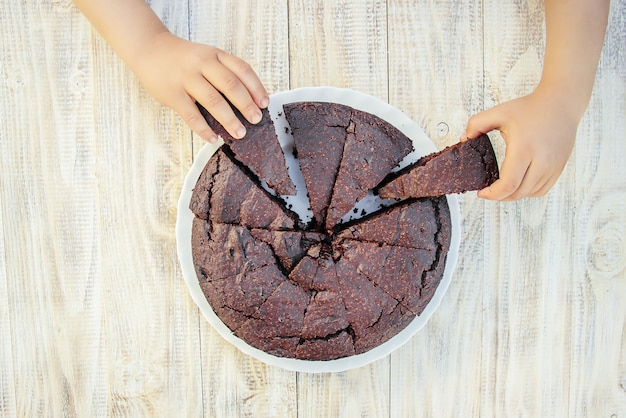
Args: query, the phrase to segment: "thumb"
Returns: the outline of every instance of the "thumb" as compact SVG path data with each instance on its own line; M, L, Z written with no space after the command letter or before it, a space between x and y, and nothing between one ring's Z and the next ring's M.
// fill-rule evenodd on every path
M502 123L500 113L497 106L490 109L476 114L469 118L465 131L461 137L461 141L465 141L469 139L475 138L482 134L485 134L495 129L499 129Z

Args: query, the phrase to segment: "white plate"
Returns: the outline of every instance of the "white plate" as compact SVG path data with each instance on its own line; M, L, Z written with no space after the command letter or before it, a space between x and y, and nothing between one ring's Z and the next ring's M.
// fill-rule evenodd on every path
M208 321L219 333L225 339L243 352L263 362L289 370L314 373L323 372L337 372L360 367L384 357L404 344L423 327L440 303L449 285L458 256L460 229L460 220L458 200L454 195L447 195L451 216L451 242L445 265L444 275L433 297L421 315L415 318L406 328L386 342L365 353L329 361L315 361L283 358L271 355L253 347L237 337L222 322L213 311L200 287L193 263L191 243L192 224L194 216L189 207L193 189L204 167L219 145L206 144L200 151L187 175L179 201L176 227L177 249L184 278L189 288L192 297ZM283 113L282 104L301 101L314 101L340 103L378 116L392 124L412 140L415 150L399 164L398 169L437 149L433 142L428 138L422 128L396 108L374 97L352 90L329 87L313 87L297 89L278 93L271 96L269 111L274 122L279 139L284 150L291 176L298 189L296 198L285 198L301 216L311 216L306 212L309 206L306 196L300 171L291 153L293 141L291 134L286 132L287 123ZM372 205L377 206L380 201L370 193L361 205L366 208Z

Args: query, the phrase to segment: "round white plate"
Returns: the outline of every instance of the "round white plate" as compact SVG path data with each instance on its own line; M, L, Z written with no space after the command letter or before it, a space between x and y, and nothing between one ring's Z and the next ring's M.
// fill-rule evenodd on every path
M406 328L386 342L365 353L329 361L314 361L284 358L271 355L253 347L237 337L223 323L213 311L201 289L196 274L192 256L191 239L192 224L194 216L189 207L193 189L205 165L221 144L206 144L197 155L186 177L179 201L176 227L177 249L184 278L189 288L192 297L208 321L219 333L225 339L243 352L263 362L289 370L314 373L323 372L338 372L360 367L384 357L404 344L423 327L440 303L449 285L458 256L460 229L460 220L458 200L454 195L447 195L451 216L451 228L452 234L450 247L446 260L444 275L432 299L420 316L416 317ZM412 140L415 150L399 163L398 169L437 149L433 142L428 138L422 128L399 110L377 98L352 90L329 87L313 87L290 90L272 95L269 110L286 157L289 172L299 192L295 197L284 198L305 221L310 218L303 180L298 166L292 154L293 139L283 113L282 104L301 101L312 101L340 103L378 116L395 126ZM381 201L371 194L358 206L362 208L377 207Z

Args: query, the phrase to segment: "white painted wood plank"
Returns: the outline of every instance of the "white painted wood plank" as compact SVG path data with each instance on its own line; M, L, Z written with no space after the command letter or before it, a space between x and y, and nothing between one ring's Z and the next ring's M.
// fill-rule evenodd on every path
M333 2L321 0L313 1L291 0L289 4L289 43L290 65L290 88L313 86L330 86L349 88L387 100L388 93L387 60L387 29L386 2L381 0L370 0L359 2L353 2L345 0Z
M570 415L575 417L594 416L626 416L626 239L626 168L623 163L626 158L626 44L626 32L623 25L626 20L626 1L612 2L607 33L591 102L580 126L572 162L576 171L574 194L577 208L572 240L576 256L574 266L576 273L573 277L571 352L569 389L570 393L569 405Z
M0 377L0 413L4 416L16 416L15 381L15 372L13 364L14 351L12 334L11 314L10 309L8 289L8 269L6 261L7 256L4 239L0 239L0 340L3 342L0 345ZM3 213L2 199L0 202L0 237L5 237L4 225L6 217ZM0 153L7 155L9 151L2 145L8 142L0 132ZM8 97L8 92L7 83L0 83L0 95L4 98ZM1 189L0 196L3 196Z
M309 86L331 86L354 89L387 101L388 94L387 77L387 30L386 1L373 0L365 2L289 1L290 88ZM342 373L317 375L298 374L298 417L341 416L388 416L389 406L389 359L387 358L362 368Z
M12 350L16 415L35 415L53 411L89 414L96 399L90 399L103 382L98 365L100 342L96 337L100 329L97 301L92 300L94 265L93 225L95 218L93 179L93 154L89 147L91 141L80 134L90 130L90 108L83 99L90 86L86 76L90 68L89 35L85 25L62 4L47 4L37 7L12 1L3 11L3 38L8 54L3 57L3 81L8 82L9 94L3 97L2 125L3 129L2 177L3 235L5 241L7 306L10 317L10 346Z
M482 108L483 97L482 9L480 3L457 1L430 2L412 1L389 1L389 70L390 102L401 109L422 126L438 148L458 142L468 117ZM460 196L461 214L461 244L458 262L451 284L440 306L423 329L404 347L392 355L390 416L478 416L480 408L480 371L481 353L483 265L487 262L483 242L483 213L484 203L476 198L475 193Z
M509 204L488 204L488 232L486 239L491 248L492 262L486 266L485 275L492 283L484 288L485 309L482 321L488 325L483 335L483 345L486 349L482 364L484 386L480 412L488 416L509 415L552 416L567 416L569 339L571 287L568 280L572 273L568 262L571 258L568 229L573 220L573 207L563 203L567 198L567 180L563 180L546 198L529 199ZM517 4L485 3L485 27L485 52L486 106L489 107L531 92L540 78L544 44L543 3L530 1ZM494 135L499 156L504 154L504 144L499 135Z
M98 158L94 167L99 179L97 187L99 216L97 226L103 287L103 358L108 367L108 415L129 416L162 414L168 416L197 416L202 414L202 375L199 366L201 355L198 327L200 317L183 280L178 263L174 230L177 202L186 172L191 162L191 132L172 111L161 106L142 89L137 80L99 36L95 36L93 46L94 103L103 104L94 108L94 147ZM154 1L150 4L172 30L184 36L188 14L184 6Z
M92 38L92 29L68 1L41 5L12 3L3 13L11 25L6 33L12 33L9 59L2 61L11 91L3 115L3 135L12 138L2 162L3 174L2 205L5 237L11 244L6 252L11 330L17 416L60 415L97 416L151 409L155 404L161 410L186 411L191 391L179 383L183 380L193 383L194 375L186 373L185 367L193 333L175 330L197 315L179 278L173 235L175 204L184 170L172 162L190 161L190 134L186 151L171 146L177 123L144 94L101 40ZM111 130L121 135L111 137Z
M487 242L493 249L493 257L497 262L488 266L484 273L494 278L494 286L485 288L484 330L483 383L481 413L487 416L514 415L547 416L609 416L616 410L604 407L620 405L619 383L623 373L623 336L624 308L610 309L611 304L592 313L588 307L595 302L588 285L590 248L586 248L589 237L589 205L595 208L602 200L598 195L589 200L588 189L579 186L590 167L596 167L598 156L623 155L623 145L617 146L611 137L603 153L598 148L594 133L585 131L583 120L574 153L559 181L547 197L503 205L489 205ZM543 51L543 8L541 2L523 2L514 5L488 1L485 5L485 22L496 22L485 26L485 68L488 106L531 92L540 76ZM598 328L603 329L603 318L609 316L616 323L607 336L611 343L595 346L592 351L585 352L580 348L588 346L587 324L599 324ZM612 303L624 301L623 288L615 285L611 297ZM614 201L609 198L607 206L623 211L623 199ZM603 110L590 108L588 113L603 121ZM602 385L593 381L597 372L602 374ZM612 175L599 176L598 181L613 179ZM604 382L611 382L611 391L605 392ZM594 370L580 380L587 367ZM588 366L590 358L602 359ZM580 398L595 399L591 405ZM499 152L503 153L503 143L499 141ZM623 120L623 114L615 120Z
M190 40L218 47L247 61L254 69L270 94L287 89L289 72L288 53L287 4L285 0L271 0L254 2L194 0L190 2ZM201 360L197 366L202 368L203 412L205 416L234 417L242 416L283 417L296 415L296 373L270 366L244 355L224 340L203 318L200 324L201 350ZM197 152L204 143L196 137L193 150Z

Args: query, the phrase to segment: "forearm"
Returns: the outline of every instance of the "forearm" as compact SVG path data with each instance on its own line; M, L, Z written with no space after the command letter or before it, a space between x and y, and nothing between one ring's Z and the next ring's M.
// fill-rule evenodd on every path
M609 7L609 0L545 0L546 38L546 46L543 71L539 88L551 94L559 94L563 96L573 118L580 118L586 109L591 95L598 63L604 40L608 17Z
M126 64L135 71L138 64L137 58L156 35L169 31L144 0L73 0L75 4Z

